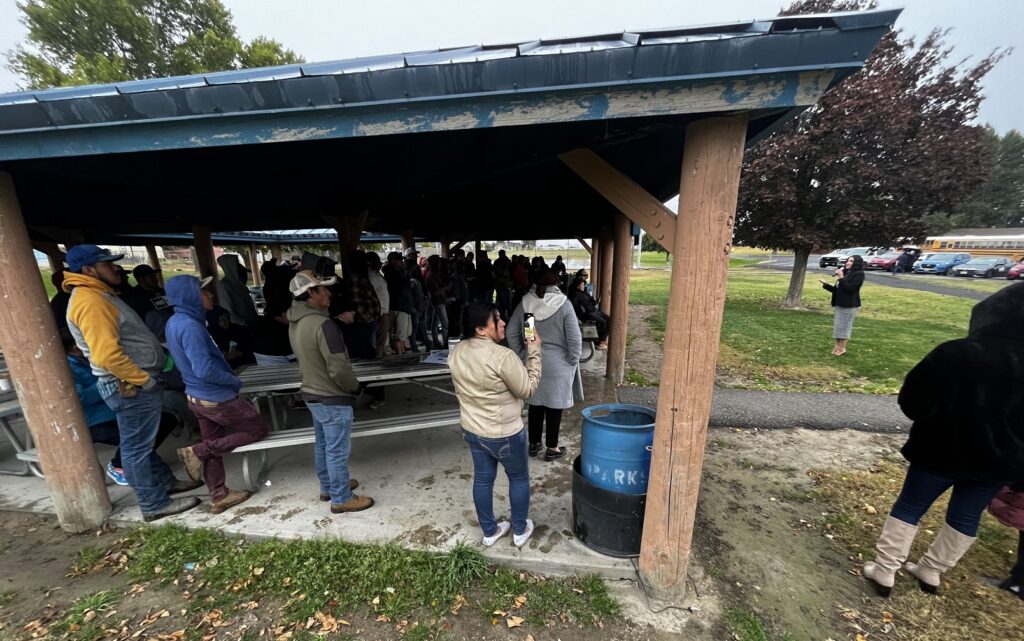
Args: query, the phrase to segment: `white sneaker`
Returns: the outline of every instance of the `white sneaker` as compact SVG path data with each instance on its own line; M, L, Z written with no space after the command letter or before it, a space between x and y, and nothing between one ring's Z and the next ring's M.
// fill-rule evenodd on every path
M514 534L513 539L514 545L518 548L522 548L531 536L534 530L534 522L530 519L526 519L526 528L522 534Z
M485 547L493 546L497 541L508 533L511 529L511 524L507 521L504 520L497 523L498 532L491 536L484 536L482 542Z

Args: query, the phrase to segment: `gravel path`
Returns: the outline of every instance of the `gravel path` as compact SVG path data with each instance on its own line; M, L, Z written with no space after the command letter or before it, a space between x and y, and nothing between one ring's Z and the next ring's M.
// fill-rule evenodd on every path
M868 432L907 433L911 423L901 412L895 396L837 393L774 392L715 388L710 425L714 427L781 429L798 427L820 430L851 429ZM656 407L658 388L622 386L616 391L619 402Z

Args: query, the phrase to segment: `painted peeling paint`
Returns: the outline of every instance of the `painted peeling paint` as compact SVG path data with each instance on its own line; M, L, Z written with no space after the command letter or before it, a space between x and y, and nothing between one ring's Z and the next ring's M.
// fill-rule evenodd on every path
M257 114L223 115L179 121L140 122L9 135L0 138L0 159L23 159L199 147L208 147L361 137L637 117L809 106L814 103L836 78L836 69L797 72L767 73L698 81L675 81L671 83L625 85L601 90L570 91L566 89L537 94L516 94L500 97L453 98L420 102L400 102L372 107L340 106Z

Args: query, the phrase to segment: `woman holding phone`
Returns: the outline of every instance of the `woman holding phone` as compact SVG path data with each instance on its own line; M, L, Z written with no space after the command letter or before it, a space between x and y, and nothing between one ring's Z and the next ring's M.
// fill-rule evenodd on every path
M544 374L535 393L528 400L529 456L538 456L543 448L542 437L546 446L543 456L545 461L553 461L566 455L566 448L558 446L558 438L563 410L572 407L576 401L583 401L582 379L579 370L579 360L582 348L582 336L572 304L557 288L558 278L552 270L544 269L538 273L535 284L519 303L511 315L507 332L508 344L525 361L528 353L524 335L527 319L531 317L537 334L543 340L542 357Z
M463 312L463 339L451 350L448 361L460 409L464 440L469 444L474 464L473 500L479 523L483 531L483 545L489 548L512 529L514 545L521 548L533 532L533 522L527 518L530 495L527 455L527 438L522 419L522 402L537 390L541 375L541 340L536 338L526 344L527 359L525 367L515 353L499 344L505 337L505 326L495 305L488 303L471 303ZM496 522L493 512L493 489L499 462L508 477L512 522Z
M831 353L835 356L841 356L846 353L846 346L852 334L852 326L854 319L861 304L859 292L865 280L863 258L857 254L847 259L844 266L837 268L834 274L838 279L834 285L824 280L819 278L822 288L832 293L831 304L835 310L833 333L835 345Z

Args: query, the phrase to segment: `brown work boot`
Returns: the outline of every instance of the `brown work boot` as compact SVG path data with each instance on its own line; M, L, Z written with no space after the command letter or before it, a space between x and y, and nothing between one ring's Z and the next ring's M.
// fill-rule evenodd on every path
M182 462L188 475L194 482L202 479L202 462L195 453L192 446L188 447L177 449L178 457Z
M374 505L374 500L367 496L362 496L353 494L350 500L344 504L338 505L332 503L330 507L332 513L358 512L369 508Z
M211 502L211 512L215 514L219 514L234 506L239 504L249 499L253 494L248 491L241 491L229 490L228 494L219 500Z
M359 485L359 482L355 479L350 478L349 485L350 491L354 491ZM329 501L332 499L328 493L319 493L319 501Z

